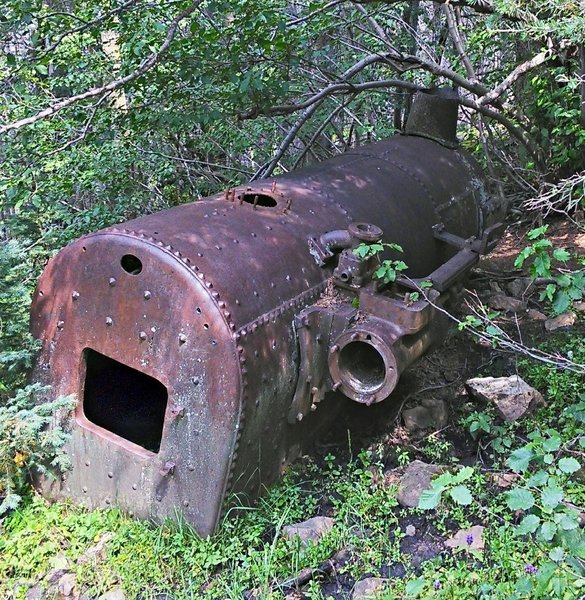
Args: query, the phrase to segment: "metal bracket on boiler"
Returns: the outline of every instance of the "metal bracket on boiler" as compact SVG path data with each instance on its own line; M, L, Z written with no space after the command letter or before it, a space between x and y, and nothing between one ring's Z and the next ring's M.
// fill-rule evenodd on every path
M339 258L331 279L333 285L320 301L302 311L295 320L300 360L298 382L288 415L289 424L300 421L310 412L316 410L327 392L337 390L357 402L368 405L382 401L393 391L402 372L417 359L444 338L449 321L442 308L453 303L461 288L459 284L484 252L491 250L503 225L497 224L487 229L481 238L464 239L446 232L441 224L434 228L435 238L458 249L457 253L425 278L413 279L402 277L390 285L382 285L372 275L380 263L377 256L361 260L353 252L356 246L364 241L362 234L369 237L368 242L380 241L383 233L376 226L361 223L349 225L348 229L331 232L310 240L310 251L321 266L325 266L338 252ZM424 281L431 281L432 288L423 290L420 285ZM420 292L414 297L412 291Z

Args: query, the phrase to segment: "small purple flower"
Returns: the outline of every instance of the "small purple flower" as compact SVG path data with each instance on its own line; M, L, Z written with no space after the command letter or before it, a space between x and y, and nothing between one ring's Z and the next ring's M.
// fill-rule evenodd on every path
M473 535L471 534L467 534L466 541L466 542L468 545L472 545L474 540Z
M525 572L530 575L536 575L538 572L538 568L535 566L531 564L527 564L525 567Z
M442 586L441 582L439 580L435 580L433 584L434 589L437 590L441 588Z

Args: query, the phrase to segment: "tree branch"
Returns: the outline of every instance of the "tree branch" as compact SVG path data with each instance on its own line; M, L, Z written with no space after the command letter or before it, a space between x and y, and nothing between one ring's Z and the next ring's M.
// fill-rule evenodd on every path
M26 126L52 116L66 108L84 100L110 93L137 79L155 66L171 44L177 32L180 21L192 14L204 0L196 0L187 8L176 15L172 20L164 40L159 49L144 59L136 70L124 77L114 80L103 86L92 88L82 93L63 99L33 115L5 125L0 126L0 135Z
M454 7L459 6L469 8L481 14L498 14L498 12L492 3L488 0L430 0L433 2L439 4L448 4ZM370 4L377 3L390 5L402 3L402 0L351 0L357 4ZM515 18L511 15L503 15L508 17Z
M495 88L478 99L478 104L481 105L491 104L497 99L522 76L531 70L543 64L550 56L550 51L542 51L529 60L519 65L497 86Z

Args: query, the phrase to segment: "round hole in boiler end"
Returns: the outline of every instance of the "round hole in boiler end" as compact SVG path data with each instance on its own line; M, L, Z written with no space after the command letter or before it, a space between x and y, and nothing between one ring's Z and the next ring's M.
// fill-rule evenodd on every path
M120 264L124 271L128 273L133 275L137 275L141 273L143 267L142 263L139 258L134 255L130 254L125 254L121 259Z

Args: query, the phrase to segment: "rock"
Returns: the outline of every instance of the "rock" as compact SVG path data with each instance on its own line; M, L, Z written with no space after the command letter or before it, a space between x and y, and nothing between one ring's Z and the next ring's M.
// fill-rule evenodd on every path
M306 521L296 524L283 527L283 535L292 540L297 536L301 541L301 545L306 546L310 542L316 542L327 534L332 528L334 524L334 519L327 517L314 517Z
M379 598L388 580L386 579L375 577L369 577L356 582L351 595L352 600L372 600Z
M499 487L503 489L509 488L513 484L519 479L520 475L516 473L493 473L491 476L492 481Z
M66 599L76 599L80 596L76 591L76 581L74 573L67 573L61 577L58 583L57 588L59 598Z
M25 596L26 600L40 600L44 597L43 588L38 584L28 589Z
M516 375L497 378L490 377L469 379L465 384L470 394L475 398L493 404L502 418L507 421L515 421L538 406L544 406L545 402L541 394Z
M409 464L400 480L397 495L397 500L402 507L418 507L420 496L424 490L430 489L432 476L443 470L439 467L434 465L430 465L419 460L416 460Z
M529 288L533 282L532 278L528 277L521 277L515 279L507 284L506 288L510 295L516 298L523 298Z
M526 313L529 318L533 320L540 321L545 321L547 320L547 316L543 313L535 309L528 309Z
M578 302L574 302L573 304L573 308L578 312L585 312L585 301L580 301Z
M485 543L483 539L484 526L475 525L469 529L459 530L455 535L444 542L445 546L449 548L465 548L471 550L483 550L485 547Z
M492 308L498 310L502 310L512 312L519 312L523 311L526 307L524 302L516 298L515 298L501 294L497 294L488 299L488 305Z
M448 412L447 407L444 401L437 399L424 399L421 405L403 411L403 417L406 429L411 432L432 427L435 428L442 428L448 423Z
M125 600L125 595L121 587L119 586L107 592L98 598L98 600Z
M556 317L546 320L544 324L547 331L553 331L563 327L569 327L575 324L576 320L576 314L573 312L566 312Z
M416 528L414 525L410 524L406 526L405 531L405 535L411 537L416 535Z

